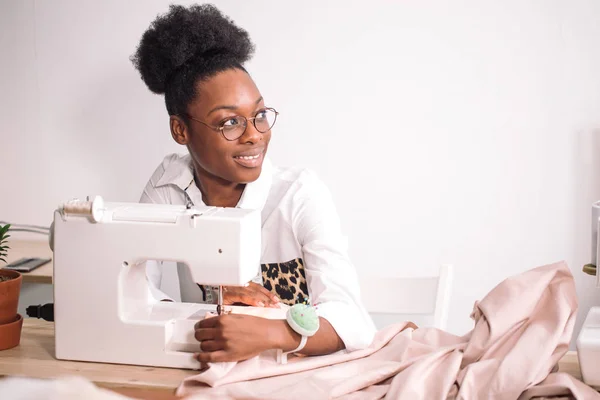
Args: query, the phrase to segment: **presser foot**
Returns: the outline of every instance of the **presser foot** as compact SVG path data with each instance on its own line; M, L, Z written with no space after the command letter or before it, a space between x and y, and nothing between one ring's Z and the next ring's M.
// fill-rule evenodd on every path
M216 309L217 313L217 315L229 314L233 311L229 308L223 305L219 304Z

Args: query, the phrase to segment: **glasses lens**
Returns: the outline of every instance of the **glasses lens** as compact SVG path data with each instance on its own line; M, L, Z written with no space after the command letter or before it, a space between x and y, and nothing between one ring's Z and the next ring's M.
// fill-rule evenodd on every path
M245 118L239 116L230 119L226 121L222 124L222 130L223 134L227 140L235 140L239 138L244 133L246 126L246 122Z
M271 129L275 122L277 116L276 112L270 109L265 109L256 114L255 123L256 128L259 132L264 133Z

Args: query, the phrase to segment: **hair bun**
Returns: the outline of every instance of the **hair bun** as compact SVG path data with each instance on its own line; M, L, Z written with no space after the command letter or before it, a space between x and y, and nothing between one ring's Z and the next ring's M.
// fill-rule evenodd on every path
M136 51L131 60L140 73L143 80L151 91L158 94L164 94L168 80L191 64L210 65L212 60L226 61L241 65L251 58L254 52L254 46L250 40L248 33L234 24L232 20L222 14L215 6L208 4L193 5L188 8L177 5L170 5L168 13L158 16L144 34Z

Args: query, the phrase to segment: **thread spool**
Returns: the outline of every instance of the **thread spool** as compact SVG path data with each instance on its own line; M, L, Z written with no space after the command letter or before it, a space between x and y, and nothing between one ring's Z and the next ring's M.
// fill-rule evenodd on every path
M77 199L70 200L63 204L60 208L62 213L66 216L82 216L87 217L91 216L94 221L97 222L101 219L104 208L104 201L100 196L96 196L92 202L88 200L84 201Z

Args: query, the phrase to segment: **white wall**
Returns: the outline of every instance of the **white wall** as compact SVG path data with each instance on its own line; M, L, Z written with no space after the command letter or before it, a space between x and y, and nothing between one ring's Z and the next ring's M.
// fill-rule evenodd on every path
M270 105L282 112L273 135L270 157L279 164L300 164L316 169L334 192L357 268L393 273L451 263L456 266L449 329L460 334L473 327L468 317L474 303L505 277L539 265L563 259L569 263L576 278L581 301L580 318L592 303L600 304L600 290L593 290L592 279L580 271L590 257L590 205L600 194L600 1L516 1L392 2L383 0L294 3L274 1L216 1L219 7L250 32L258 51L249 68ZM149 175L167 152L186 150L172 143L162 98L148 93L129 60L141 35L156 14L166 11L169 1L8 1L0 2L0 169L2 176L0 220L49 225L55 205L71 197L98 193L110 200L136 201Z

